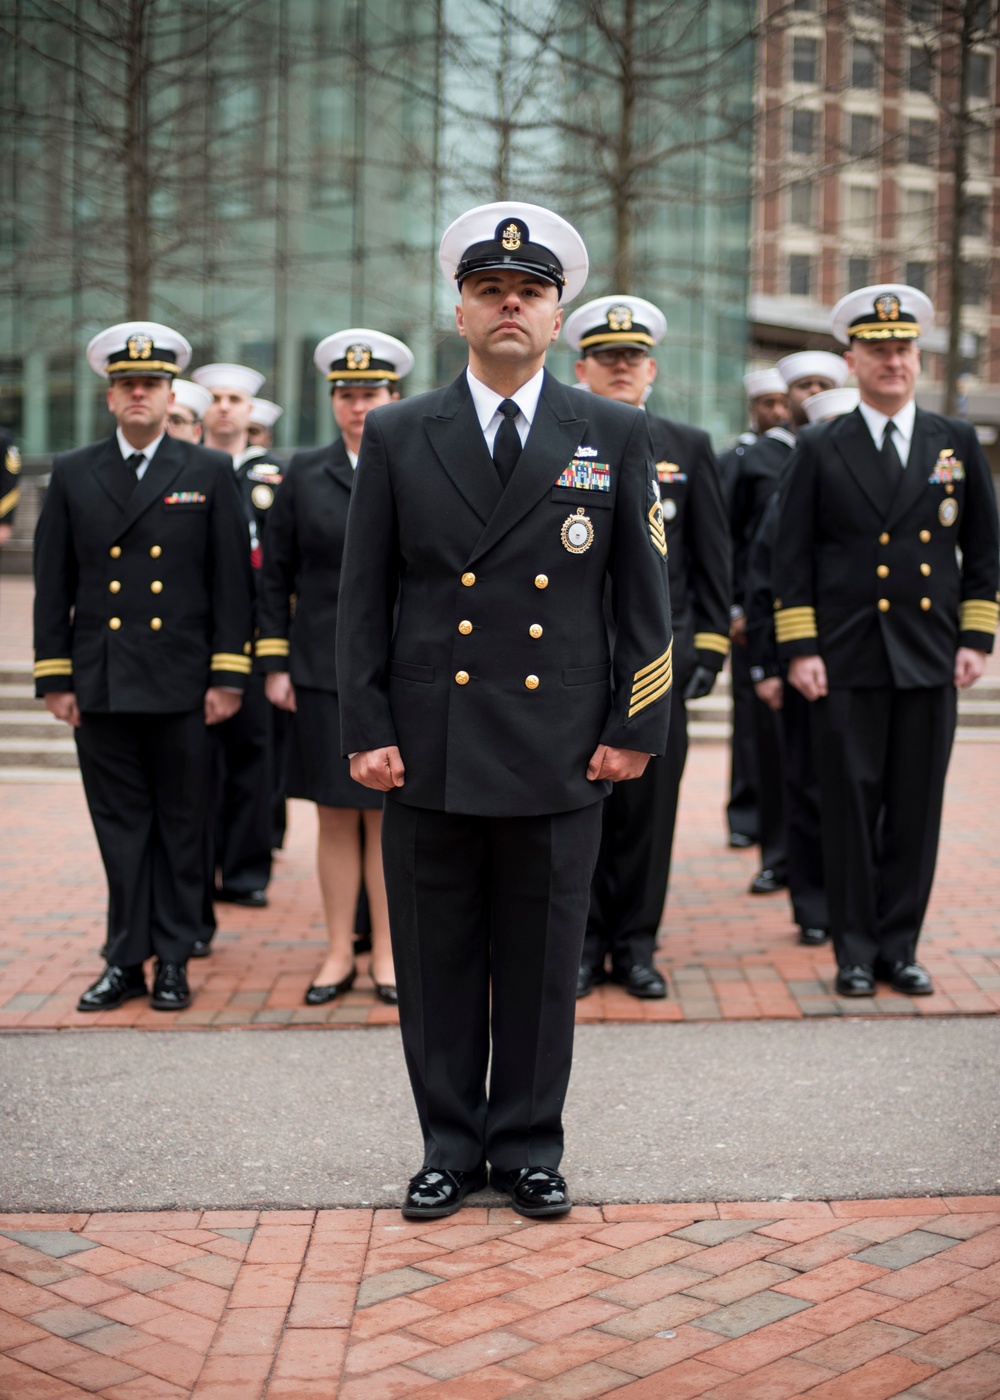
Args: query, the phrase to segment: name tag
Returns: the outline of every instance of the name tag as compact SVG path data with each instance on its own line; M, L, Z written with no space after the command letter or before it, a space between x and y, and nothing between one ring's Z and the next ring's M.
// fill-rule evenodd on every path
M558 487L562 487L605 492L610 492L610 464L574 458L563 471L555 484Z

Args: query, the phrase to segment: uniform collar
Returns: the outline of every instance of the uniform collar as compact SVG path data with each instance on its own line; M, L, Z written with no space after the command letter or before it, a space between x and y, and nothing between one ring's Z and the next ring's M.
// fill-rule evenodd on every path
M116 436L120 453L125 461L137 453L141 454L147 462L151 461L165 435L165 430L153 441L143 448L136 447L128 442L119 425L116 429Z
M484 433L498 411L499 404L503 401L505 396L498 393L481 382L473 374L467 367L466 373L468 385L480 425ZM510 396L516 402L521 413L530 427L536 412L544 378L544 367Z
M885 426L890 417L862 399L859 404L859 410L867 425L876 446L881 450ZM908 445L912 439L915 425L915 415L916 409L915 400L911 398L899 411L892 416L898 436Z

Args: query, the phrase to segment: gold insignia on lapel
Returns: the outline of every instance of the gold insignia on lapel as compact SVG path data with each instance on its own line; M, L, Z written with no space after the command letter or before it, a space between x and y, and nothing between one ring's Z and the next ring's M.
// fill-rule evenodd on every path
M356 344L347 348L346 355L347 369L352 370L367 370L370 366L372 355L371 348L363 344Z
M949 496L940 502L938 509L938 517L941 524L946 527L952 526L956 521L958 514L958 504L954 499Z
M662 505L659 499L656 499L647 513L647 517L651 541L660 554L666 558L667 552L667 546Z
M592 521L585 513L582 505L574 515L570 515L564 522L561 528L561 540L568 552L575 554L585 553L592 545L595 533Z
M886 292L879 295L875 300L874 306L879 321L898 321L900 312L900 302L898 297L892 293Z
M153 347L153 340L144 333L136 333L129 337L126 343L129 358L133 360L146 360L150 358Z
M515 251L520 248L522 240L522 234L521 229L517 223L512 221L503 230L501 236L502 247L507 251Z
M274 498L274 491L270 486L263 484L255 486L251 493L251 500L253 504L257 509L264 510L268 509L273 502Z
M631 308L625 305L617 305L610 308L607 313L607 321L610 329L614 331L631 331L633 322L633 314Z

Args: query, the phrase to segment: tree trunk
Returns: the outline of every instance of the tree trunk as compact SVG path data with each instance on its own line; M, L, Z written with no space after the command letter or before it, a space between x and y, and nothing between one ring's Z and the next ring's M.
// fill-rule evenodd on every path
M126 314L128 319L148 319L150 314L152 249L151 240L151 173L149 167L148 95L147 80L149 65L149 34L147 0L128 0L125 18L126 65L125 118L123 135L125 176Z
M633 291L635 264L633 225L635 206L633 199L633 173L637 92L635 44L635 0L623 0L621 71L618 138L617 145L617 170L615 174L615 240L613 260L613 277L615 290L624 293Z
M953 415L957 412L959 395L958 382L961 372L961 325L965 278L965 270L962 255L962 241L967 217L968 199L969 66L978 0L961 0L961 27L959 39L959 88L953 135L954 167L953 211L949 252L949 310L948 343L945 372L944 414Z

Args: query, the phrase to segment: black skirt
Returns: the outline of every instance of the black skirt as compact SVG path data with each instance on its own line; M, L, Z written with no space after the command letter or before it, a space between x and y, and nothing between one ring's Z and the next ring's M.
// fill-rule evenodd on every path
M379 810L383 804L383 793L357 783L350 777L350 761L341 756L339 704L336 693L296 685L295 690L297 707L289 750L287 797L307 800L333 808Z

